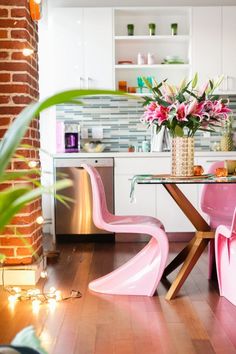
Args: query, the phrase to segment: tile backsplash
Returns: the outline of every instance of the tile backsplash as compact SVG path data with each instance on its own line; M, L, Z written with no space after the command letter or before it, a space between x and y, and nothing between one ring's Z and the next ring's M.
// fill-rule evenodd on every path
M137 150L141 149L142 141L146 140L150 141L151 135L150 130L148 129L139 122L143 112L142 102L134 99L127 99L126 97L106 96L94 96L92 97L83 98L84 105L63 104L57 106L57 119L64 121L79 121L82 130L84 128L88 130L88 140L99 140L92 137L92 128L99 127L103 129L103 137L102 141L106 146L106 151L127 151L129 145L134 145ZM220 140L220 133L203 134L202 132L198 132L195 136L195 144L196 150L210 150L212 145ZM232 96L228 96L230 100L230 108L233 110L234 120L233 126L236 131L236 95Z

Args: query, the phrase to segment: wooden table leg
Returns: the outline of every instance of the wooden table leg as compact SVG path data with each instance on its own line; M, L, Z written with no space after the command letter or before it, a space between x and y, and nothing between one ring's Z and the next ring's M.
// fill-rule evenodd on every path
M209 241L209 239L201 238L196 237L194 242L189 252L187 257L180 270L176 278L173 282L170 288L167 293L166 297L166 300L170 300L174 298L183 284L186 279L207 245Z
M214 238L214 232L212 232L210 227L201 215L194 207L191 203L182 192L175 184L163 184L166 189L171 196L175 201L186 216L194 226L197 230L196 235L189 243L175 258L166 268L163 275L166 276L174 270L182 263L183 264L176 278L172 284L166 295L166 299L169 300L173 299L178 292L207 245L210 239Z
M193 237L193 238L183 250L167 265L163 274L163 277L165 277L169 275L172 272L179 266L184 262L189 253L192 246L195 241L195 237Z

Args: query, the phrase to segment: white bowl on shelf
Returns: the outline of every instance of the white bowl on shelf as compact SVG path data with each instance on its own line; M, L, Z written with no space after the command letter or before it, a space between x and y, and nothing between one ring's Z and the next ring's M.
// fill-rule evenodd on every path
M105 145L101 143L95 142L88 142L83 145L83 149L85 152L92 153L100 153L104 151L105 147Z

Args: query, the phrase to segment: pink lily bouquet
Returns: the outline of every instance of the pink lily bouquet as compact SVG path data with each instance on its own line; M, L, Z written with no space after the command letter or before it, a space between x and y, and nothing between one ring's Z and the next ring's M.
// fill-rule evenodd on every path
M144 83L153 93L153 97L144 97L145 101L145 111L141 119L141 121L149 126L156 126L156 134L160 131L162 127L166 127L169 131L172 137L180 137L184 136L193 137L198 130L214 132L216 127L222 127L226 122L231 111L228 107L228 99L219 99L219 96L214 94L214 90L221 84L222 78L215 82L211 79L199 89L197 89L198 76L196 73L194 78L187 83L184 79L179 87L168 84L166 80L158 84L154 79L155 86L152 86L146 78L143 78Z

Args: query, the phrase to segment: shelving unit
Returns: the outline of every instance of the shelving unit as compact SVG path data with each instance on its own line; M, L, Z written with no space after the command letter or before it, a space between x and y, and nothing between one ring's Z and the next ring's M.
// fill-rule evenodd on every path
M172 83L178 84L184 77L189 78L191 73L191 51L190 8L159 8L116 8L114 11L114 21L115 25L114 32L114 67L115 87L117 90L119 81L127 81L127 85L137 87L137 77L142 76L149 76L153 77L159 82L165 79ZM164 59L168 56L176 56L183 60L184 64L163 64ZM149 35L148 23L156 23L156 31L155 35ZM171 35L171 23L178 23L178 35ZM138 65L137 61L137 57L140 52L146 59L145 65ZM127 35L127 24L134 24L134 35L131 36ZM148 53L152 54L154 58L154 65L147 65L147 57ZM132 61L133 64L118 64L119 61Z

